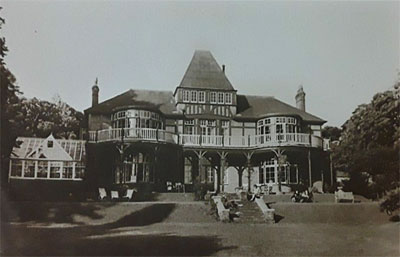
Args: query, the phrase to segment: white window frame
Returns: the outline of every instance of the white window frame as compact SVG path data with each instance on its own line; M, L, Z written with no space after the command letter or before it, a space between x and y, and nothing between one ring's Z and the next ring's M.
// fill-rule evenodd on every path
M218 104L224 104L224 93L222 92L218 92L217 101L218 99Z
M225 93L225 103L228 104L232 104L232 94L230 93Z
M192 90L190 94L190 102L196 103L197 101L197 91Z
M198 94L198 102L201 103L205 103L205 92L203 91L199 91Z
M194 119L189 119L191 120L185 120L185 125L194 125Z
M210 92L210 103L214 104L217 103L217 93L215 92Z
M182 95L183 93L183 102L189 102L190 92L189 90L183 90Z

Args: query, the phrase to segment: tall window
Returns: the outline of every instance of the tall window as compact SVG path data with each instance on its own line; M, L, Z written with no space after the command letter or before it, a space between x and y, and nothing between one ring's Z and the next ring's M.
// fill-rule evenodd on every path
M296 126L292 124L286 124L286 133L295 133L296 131Z
M221 134L227 136L229 135L229 121L225 120L222 120L221 123Z
M283 133L283 125L281 124L277 124L276 127L276 133Z
M224 102L224 93L220 92L218 94L218 102L219 104L223 104Z
M225 93L225 103L228 104L232 104L232 94L230 93Z
M216 95L218 93L214 92L211 92L210 95L210 102L212 103L216 103L217 102Z
M189 102L189 100L190 92L187 90L183 90L183 102Z
M201 103L205 103L205 92L203 91L199 91L198 94L198 101Z
M152 162L151 158L149 154L141 153L134 153L127 156L124 161L124 166L121 175L121 171L118 171L119 175L115 177L116 182L122 178L122 182L129 182L133 183L138 182L154 182L154 175Z
M191 135L195 134L194 125L194 121L193 119L191 120L185 120L185 129L184 134L188 134Z
M197 91L191 91L191 102L197 102Z

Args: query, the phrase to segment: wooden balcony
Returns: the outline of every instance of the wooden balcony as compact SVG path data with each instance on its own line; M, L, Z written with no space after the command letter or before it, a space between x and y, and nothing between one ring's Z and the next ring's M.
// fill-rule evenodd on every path
M136 141L145 141L177 143L177 135L171 132L163 130L147 128L116 128L114 129L109 129L94 131L89 131L89 137L88 141L91 143L98 142L123 141L129 142Z
M325 141L320 137L313 135L302 133L268 134L270 135L229 136L215 135L210 136L200 135L176 134L163 130L144 128L128 128L124 129L109 129L89 132L89 143L101 142L118 141L132 142L135 141L162 142L177 144L187 147L215 147L238 148L254 148L267 147L290 146L297 146L321 148L325 150L329 149L329 142Z

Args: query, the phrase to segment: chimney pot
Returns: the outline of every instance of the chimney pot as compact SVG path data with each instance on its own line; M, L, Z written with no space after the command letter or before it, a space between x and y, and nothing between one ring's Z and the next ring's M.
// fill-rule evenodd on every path
M223 73L225 73L225 65L223 63L222 68Z

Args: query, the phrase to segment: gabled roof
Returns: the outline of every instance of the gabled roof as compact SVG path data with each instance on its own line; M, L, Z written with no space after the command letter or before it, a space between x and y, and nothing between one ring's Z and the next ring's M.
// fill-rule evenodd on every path
M205 51L197 50L194 54L192 59L180 84L178 87L186 88L207 89L233 91L234 89L222 70L212 55L210 51Z
M26 156L29 158L41 158L49 160L69 161L73 161L70 155L68 155L58 142L55 139L51 133L49 137L44 140L33 150Z
M44 160L71 161L80 161L84 160L85 156L85 141L81 140L55 139L51 134L48 138L37 138L19 137L16 141L18 145L14 147L12 153L11 158L31 159L35 159L40 158ZM48 148L48 141L52 141L53 146Z
M127 106L134 107L149 110L161 112L165 114L172 114L176 112L175 104L175 100L171 91L140 90L132 90L132 89L103 102L93 107L89 108L85 110L86 113L103 114L107 114L112 113L114 109L118 108L129 107Z
M277 115L281 115L285 116L294 115L298 116L305 121L316 124L322 124L327 122L317 117L285 103L273 97L256 96L248 95L237 95L237 114L235 117L239 118L248 119L257 119L270 116Z

